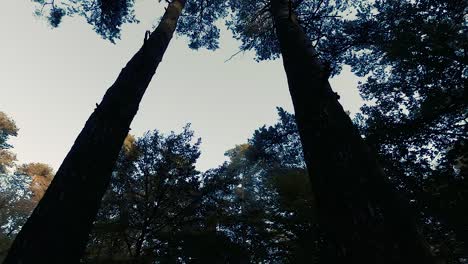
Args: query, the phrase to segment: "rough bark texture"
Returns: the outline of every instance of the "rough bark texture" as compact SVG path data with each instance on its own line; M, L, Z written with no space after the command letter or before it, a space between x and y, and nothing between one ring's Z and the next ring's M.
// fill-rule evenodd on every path
M4 263L78 263L83 252L103 195L108 186L112 170L123 142L128 133L130 124L137 111L143 95L162 58L176 27L177 20L185 4L185 0L174 0L169 5L158 27L146 38L142 47L133 57L119 75L116 81L107 91L102 101L91 115L62 164L46 193L16 238Z
M310 40L308 40L294 15L290 15L287 0L271 0L271 11L274 18L276 31L279 41L290 92L292 99L307 166L317 201L320 222L330 244L331 252L326 259L331 263L432 263L433 261L428 245L422 237L415 224L407 206L399 200L387 181L381 168L378 164L376 157L365 144L356 129L338 101L337 95L333 92L329 84L327 71L319 60Z

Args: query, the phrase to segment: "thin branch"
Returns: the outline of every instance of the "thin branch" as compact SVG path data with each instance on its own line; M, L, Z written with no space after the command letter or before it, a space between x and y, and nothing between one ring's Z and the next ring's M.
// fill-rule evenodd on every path
M50 1L52 2L47 2L42 4L41 11L40 11L42 15L44 7L47 5L51 5L53 10L54 8L55 10L54 0Z
M246 52L243 50L239 50L239 51L230 56L227 60L224 61L224 63L228 62L229 61L235 57L237 55L242 52Z

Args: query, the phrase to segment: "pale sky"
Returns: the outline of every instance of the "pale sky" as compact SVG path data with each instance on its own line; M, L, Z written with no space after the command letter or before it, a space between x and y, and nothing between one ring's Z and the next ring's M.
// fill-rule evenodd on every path
M115 45L99 37L82 18L65 18L59 29L52 29L43 21L33 16L33 4L28 0L2 0L0 15L0 109L15 120L20 129L18 137L11 140L19 163L34 162L45 162L57 169L89 116L108 88L115 80L121 69L142 44L145 31L152 28L164 11L163 5L153 0L137 0L136 11L141 23L124 26L122 39ZM182 126L190 121L197 137L202 137L201 156L196 167L202 171L217 166L225 160L224 152L238 144L245 143L255 129L265 124L272 124L277 120L276 105L292 112L292 105L281 60L256 63L253 59L253 53L239 54L228 62L224 61L238 51L239 43L231 38L231 33L224 29L221 38L221 48L215 52L203 50L195 51L189 49L184 37L174 37L140 105L140 109L131 126L131 133L139 137L147 130L157 129L164 133L181 130ZM356 113L362 103L356 87L359 79L345 67L344 73L330 81L332 86L341 96L340 101L346 110Z

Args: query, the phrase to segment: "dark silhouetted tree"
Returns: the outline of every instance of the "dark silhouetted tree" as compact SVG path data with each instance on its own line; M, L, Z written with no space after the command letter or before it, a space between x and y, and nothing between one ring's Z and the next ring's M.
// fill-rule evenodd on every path
M4 263L35 263L42 262L63 263L78 262L85 248L88 237L102 197L106 191L111 175L113 167L125 138L128 133L130 124L138 109L139 104L148 85L157 68L172 37L179 17L185 4L185 0L175 0L169 4L159 25L152 33L145 37L143 46L133 57L121 72L115 82L107 91L102 101L91 115L59 169L45 194L17 236Z
M383 263L390 262L405 263L424 262L429 263L433 261L429 247L421 235L410 212L395 194L377 161L377 158L364 143L359 133L338 101L338 95L333 92L328 82L329 76L339 71L337 60L350 45L358 45L358 41L349 41L345 35L340 39L337 33L345 22L340 16L346 15L349 2L343 1L289 1L285 0L251 1L230 1L235 14L230 26L236 37L242 41L241 49L255 49L259 60L275 58L281 54L293 103L306 163L317 203L319 219L332 249L328 261L332 263ZM351 3L357 5L359 1Z
M195 169L195 163L200 154L199 149L200 140L194 141L192 132L187 125L180 134L172 133L166 136L157 131L149 132L135 141L128 137L121 153L111 180L111 186L105 196L88 247L88 251L83 260L88 263L117 262L148 263L161 262L180 263L205 260L220 261L229 258L229 246L222 246L226 253L212 254L217 241L230 244L228 240L219 236L209 225L208 216L214 211L223 209L210 207L209 201L220 195L226 187L227 182L218 177L210 177L215 170L202 174ZM199 243L209 243L211 248L201 247ZM198 239L208 240L202 242Z
M359 21L351 23L344 33L352 39L359 40L360 45L354 47L344 54L344 61L352 66L354 71L361 76L367 76L367 80L359 86L361 94L370 102L362 108L362 114L355 119L360 125L368 143L379 152L379 161L383 165L386 174L398 189L410 200L413 207L419 210L421 222L425 225L424 230L439 256L457 263L468 254L466 250L468 241L468 220L465 212L468 208L466 165L461 162L466 155L466 147L468 136L467 123L468 119L467 110L468 94L466 89L467 77L466 69L467 59L465 48L467 41L465 32L466 22L465 16L468 5L467 1L377 1L369 7L372 12L367 11L358 13Z
M150 81L156 70L173 35L185 4L186 0L175 0L170 2L157 28L150 34L146 33L143 46L128 63L112 86L107 91L102 101L96 108L72 147L43 198L15 240L5 263L24 262L68 262L78 261L83 251L102 197L108 185L112 170L125 137L128 132L130 124L138 109L139 104ZM97 33L113 42L120 37L120 29L124 23L137 21L133 14L133 0L112 1L108 0L90 1L71 0L59 3L54 1L37 1L39 15L45 15L53 27L57 27L65 16L79 15L85 17ZM182 33L189 36L193 48L205 47L216 48L219 30L210 23L227 13L224 8L218 8L222 1L205 2L201 0L189 4L189 10L181 19L182 26L178 27ZM206 34L192 34L198 30L192 21L197 21L199 26L210 31ZM200 12L193 5L199 6Z
M219 205L213 219L216 224L218 233L229 239L240 251L244 255L244 259L237 259L243 263L317 263L319 255L319 248L323 245L317 225L314 207L314 200L302 155L302 151L297 130L293 116L280 109L280 121L272 127L263 127L256 131L248 143L239 145L225 153L230 160L223 165L223 169L216 171L217 177L231 179L232 183L228 186L228 190L218 200Z
M172 246L174 236L196 217L195 211L197 207L195 203L200 192L199 172L195 170L194 164L199 156L199 141L192 144L193 134L187 126L181 134L172 134L165 136L156 131L146 133L142 138L138 139L130 149L123 150L120 157L111 181L111 186L104 199L95 227L92 239L89 244L90 258L96 261L101 258L109 260L115 258L132 260L139 263L143 260L153 262L168 255L168 249L177 250L177 246ZM111 232L118 232L120 239L110 236ZM106 237L113 240L106 242Z
M199 154L198 143L193 140L191 131L187 128L181 133L164 136L155 130L136 140L127 136L111 180L111 186L105 196L83 262L90 263L126 263L159 262L182 263L190 262L201 263L267 263L278 262L311 263L318 259L318 247L322 245L315 222L314 203L307 174L304 165L298 132L292 115L280 109L280 122L271 128L261 127L248 142L226 152L230 160L218 168L200 174L193 167Z

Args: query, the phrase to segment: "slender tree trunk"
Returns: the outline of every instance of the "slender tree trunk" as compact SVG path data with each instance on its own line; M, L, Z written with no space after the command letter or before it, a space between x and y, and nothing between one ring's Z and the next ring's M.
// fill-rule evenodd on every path
M172 37L179 17L185 4L185 0L173 0L169 5L158 27L145 40L143 46L133 57L119 75L116 81L107 91L102 101L91 115L62 164L50 186L32 214L17 236L4 263L78 263L83 252L103 195L108 186L113 167L117 158L123 142L128 133L130 124L138 109L141 99L155 72Z
M326 234L333 252L326 262L333 263L370 263L374 264L385 263L432 263L433 259L428 246L416 226L407 206L399 200L387 181L375 155L368 148L338 101L337 95L333 92L329 84L327 71L320 61L314 48L288 7L288 0L271 0L271 8L279 41L290 92L292 98L305 158L317 203L320 223Z

